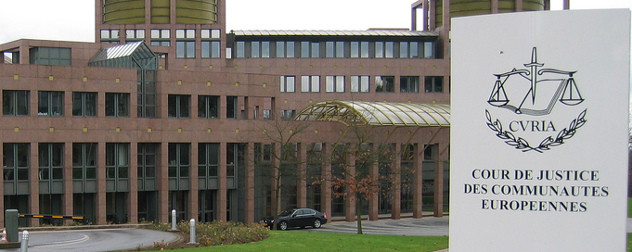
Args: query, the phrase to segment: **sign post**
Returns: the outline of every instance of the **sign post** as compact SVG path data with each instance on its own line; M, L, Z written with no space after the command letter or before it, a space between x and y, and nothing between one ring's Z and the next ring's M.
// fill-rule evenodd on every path
M628 130L630 71L630 10L614 10L539 11L456 18L452 20L451 41L452 72L450 206L450 251L624 251L626 247L626 226L628 159Z

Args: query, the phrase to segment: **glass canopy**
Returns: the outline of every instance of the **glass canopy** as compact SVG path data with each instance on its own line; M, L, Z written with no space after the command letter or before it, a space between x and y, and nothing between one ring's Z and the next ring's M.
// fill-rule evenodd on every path
M346 101L323 101L311 105L301 111L295 118L295 120L336 121L349 125L368 125L391 126L443 127L450 127L450 106L447 104L430 104L408 103L378 102Z
M157 69L157 56L144 42L140 41L110 47L102 50L93 57L89 62L89 66L111 67L144 69L155 70Z

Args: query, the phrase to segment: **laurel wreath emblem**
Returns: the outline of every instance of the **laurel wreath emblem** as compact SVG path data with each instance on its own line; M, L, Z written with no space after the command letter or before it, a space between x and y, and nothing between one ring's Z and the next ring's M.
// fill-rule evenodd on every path
M543 139L538 146L533 147L527 140L512 133L508 131L503 130L501 121L498 119L494 120L488 110L485 110L487 121L487 125L491 130L495 132L498 138L505 140L506 145L507 144L525 152L530 151L534 151L542 153L552 147L562 145L567 140L571 138L575 135L577 129L581 128L586 122L585 115L586 117L586 108L578 116L576 119L572 120L568 127L560 131L555 138L553 136L549 136Z

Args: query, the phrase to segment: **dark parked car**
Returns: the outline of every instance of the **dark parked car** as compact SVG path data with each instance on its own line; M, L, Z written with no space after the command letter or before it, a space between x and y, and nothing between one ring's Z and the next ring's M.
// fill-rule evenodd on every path
M278 214L278 218L277 227L280 230L287 230L288 228L295 227L305 228L307 226L311 226L314 228L320 228L323 223L324 225L327 221L327 216L326 214L310 208L298 208L296 209L290 209L283 211ZM274 217L267 217L263 220L264 226L272 227L274 221Z

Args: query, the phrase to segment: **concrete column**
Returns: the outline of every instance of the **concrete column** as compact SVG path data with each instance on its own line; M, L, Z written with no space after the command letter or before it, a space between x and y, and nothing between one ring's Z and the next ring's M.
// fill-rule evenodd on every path
M39 154L38 150L39 146L37 142L30 142L30 158L29 162L30 166L29 173L29 178L30 182L29 187L30 192L29 199L29 213L39 213L39 197L40 193L39 184L39 159L38 161ZM35 226L39 225L39 220L34 218L30 218L29 223L30 226Z
M62 196L64 201L63 206L62 213L66 215L74 215L73 204L73 166L72 162L73 142L64 142L64 160L67 160L67 162L64 162L64 195ZM65 219L63 223L71 223L72 220Z
M423 205L422 201L423 195L423 179L422 175L423 157L423 148L418 145L420 144L415 144L414 149L413 170L414 168L413 176L414 180L413 185L413 218L422 218L422 211Z
M128 223L138 223L138 161L138 142L131 142L129 147L130 151L130 155L129 160L130 160L129 167L129 184L128 207L129 205L128 214Z
M356 171L355 162L356 158L354 149L359 146L353 145L346 145L344 149L345 154L346 169L344 169L346 173L346 178L345 179L349 180L356 176ZM346 211L345 213L346 217L346 221L356 221L356 193L352 191L349 187L345 187L345 207Z
M395 150L393 156L393 160L391 166L392 171L391 176L391 180L393 187L391 190L392 194L391 219L400 219L401 211L401 144L396 142L395 146Z
M249 142L246 149L245 166L246 164L244 178L245 176L245 204L244 208L245 214L245 223L254 223L255 208L254 204L255 198L255 178L254 174L255 168L255 152L254 148L255 144L254 142Z
M217 206L217 221L227 221L227 163L226 165L227 160L226 156L227 150L227 146L228 146L226 142L220 142L218 177Z
M375 193L369 197L369 202L368 204L369 208L368 212L369 218L369 220L377 220L380 218L378 217L379 211L379 192ZM379 182L379 160L376 161L378 162L373 162L370 164L369 171L369 176L374 179L377 179ZM371 152L375 152L376 151L376 147L375 146L371 146ZM378 147L377 152L378 151L383 151Z
M435 168L434 189L434 216L437 217L442 217L443 215L443 161L440 160L442 159L437 159L439 160L436 160Z
M161 223L169 223L171 216L171 211L174 209L169 209L169 182L168 173L169 165L168 142L161 142L160 146L159 155L159 164L157 167L157 177L158 199L158 221Z
M190 159L189 182L189 192L188 213L189 219L199 220L198 216L199 196L199 190L198 169L199 169L198 165L199 147L198 142L192 141L190 149ZM197 104L196 102L192 104Z
M321 174L322 179L321 188L321 208L322 212L328 213L331 217L332 209L332 198L331 181L332 177L331 170L331 150L334 144L326 144L324 142L322 148L323 162Z
M306 170L307 164L307 146L303 143L299 143L297 147L298 155L298 164L297 170L298 174L297 179L297 207L307 207L307 174Z
M499 3L498 1L500 0L491 0L491 13L496 14L494 13L498 13L499 9Z
M281 208L281 203L277 195L277 191L279 191L278 195L280 196L283 193L279 187L283 182L280 177L279 168L281 164L280 160L281 156L281 143L272 143L272 149L273 153L271 161L271 166L272 170L271 173L272 175L270 183L271 183L271 202L270 202L273 213L273 215L279 212Z

